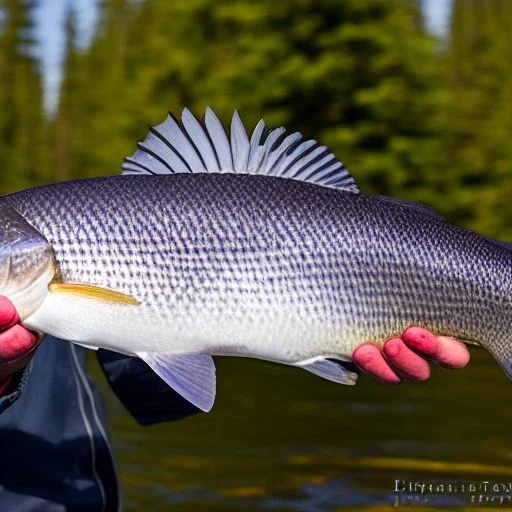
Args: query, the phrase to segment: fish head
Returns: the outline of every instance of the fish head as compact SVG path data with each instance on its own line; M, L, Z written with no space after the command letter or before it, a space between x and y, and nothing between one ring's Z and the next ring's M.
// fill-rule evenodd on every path
M2 203L0 207L0 276L0 294L9 298L15 306L22 320L34 312L43 301L48 291L48 286L55 276L55 267L53 251L48 241L19 214L8 206Z

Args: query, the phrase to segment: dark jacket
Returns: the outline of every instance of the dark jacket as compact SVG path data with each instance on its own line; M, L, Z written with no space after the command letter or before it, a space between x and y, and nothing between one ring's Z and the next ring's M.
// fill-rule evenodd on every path
M107 421L98 391L85 370L86 350L71 343L48 337L41 345L32 361L21 375L16 391L0 399L0 511L19 512L35 511L112 512L120 510L119 485L110 444ZM99 349L96 354L113 390L133 416L143 425L182 418L198 410L168 387L142 360Z

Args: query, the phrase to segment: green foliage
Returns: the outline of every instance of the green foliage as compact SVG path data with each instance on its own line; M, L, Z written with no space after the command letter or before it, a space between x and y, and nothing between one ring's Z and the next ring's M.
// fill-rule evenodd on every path
M123 2L105 2L102 23L96 38L83 63L95 73L88 81L102 84L98 90L89 89L87 111L92 118L81 122L96 156L83 169L87 176L117 168L121 157L134 149L134 140L143 136L147 122L158 123L169 109L177 113L186 105L200 114L209 103L227 120L234 108L238 108L248 123L253 124L263 115L271 125L285 124L327 144L351 167L366 190L398 195L407 187L420 182L423 170L437 164L439 138L434 121L443 95L436 89L440 79L437 73L432 39L424 34L419 23L419 11L415 2L400 0L332 1L300 0L278 3L267 0L196 0L185 2L148 1L121 7L123 14L111 22L112 14Z
M4 191L54 179L68 179L117 173L123 157L133 153L136 141L144 137L148 125L162 122L168 110L178 114L185 105L200 115L209 104L228 122L235 107L251 127L263 116L269 126L284 125L329 146L350 169L364 191L416 199L433 206L453 220L492 235L512 239L512 204L506 200L512 184L512 148L507 142L512 134L512 4L506 0L454 0L450 37L442 43L425 33L418 0L291 0L283 3L269 0L103 0L100 7L100 20L89 48L77 48L74 17L70 11L66 23L67 43L58 111L50 131L41 109L41 82L30 39L30 0L0 0L4 16L0 31L0 102L5 113L0 117L0 165L13 171L1 182ZM50 173L47 141L55 141Z
M0 0L1 19L0 32L0 165L1 172L0 192L23 188L49 179L49 142L47 124L43 114L42 101L42 88L41 79L36 60L33 55L33 48L31 12L34 2L27 0Z
M80 142L75 135L76 129L72 120L78 120L82 113L80 108L81 82L83 76L77 44L77 33L75 15L71 8L66 14L65 27L66 44L63 62L63 67L66 71L61 84L55 128L55 144L57 177L59 181L66 180L80 175L80 165L77 159L81 148Z
M512 188L512 151L510 143L512 132L512 62L510 58L512 51L512 3L501 0L455 0L453 8L451 42L447 55L447 75L450 87L451 101L446 113L446 152L452 163L446 170L446 184L454 191L452 195L452 208L453 214L474 228L494 236L512 239L512 205L508 199Z
M67 40L63 80L61 88L60 101L55 128L57 136L58 165L60 178L71 178L90 177L116 173L119 169L122 158L131 150L137 138L131 137L131 146L127 142L126 131L123 126L127 123L126 112L130 105L125 63L128 43L127 30L130 19L131 4L124 0L107 0L101 4L101 18L91 45L85 52L77 48L75 23L73 13L69 11L66 24Z

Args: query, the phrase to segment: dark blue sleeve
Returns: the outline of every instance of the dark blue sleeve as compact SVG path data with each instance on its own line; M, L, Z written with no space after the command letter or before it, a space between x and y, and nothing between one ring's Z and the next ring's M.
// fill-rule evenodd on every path
M198 409L173 390L149 368L147 364L139 358L126 356L99 348L97 352L97 357L104 372L113 390L122 403L141 425L148 425L156 423L180 419L199 411Z
M30 362L24 369L20 371L13 375L11 383L9 387L11 391L7 394L0 397L0 414L9 408L20 396L24 390L27 384L31 370L32 362Z

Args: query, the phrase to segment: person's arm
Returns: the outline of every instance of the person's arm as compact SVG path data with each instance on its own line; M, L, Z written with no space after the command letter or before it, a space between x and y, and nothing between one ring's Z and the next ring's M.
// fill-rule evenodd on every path
M41 339L37 334L30 331L21 326L19 316L12 302L5 297L0 296L0 413L14 403L22 391L28 378L27 366L34 354Z
M144 426L167 421L177 420L198 412L197 408L172 389L150 369L148 365L139 358L127 356L106 350L100 349L97 352L97 357L108 381L112 389L129 412L140 424Z

